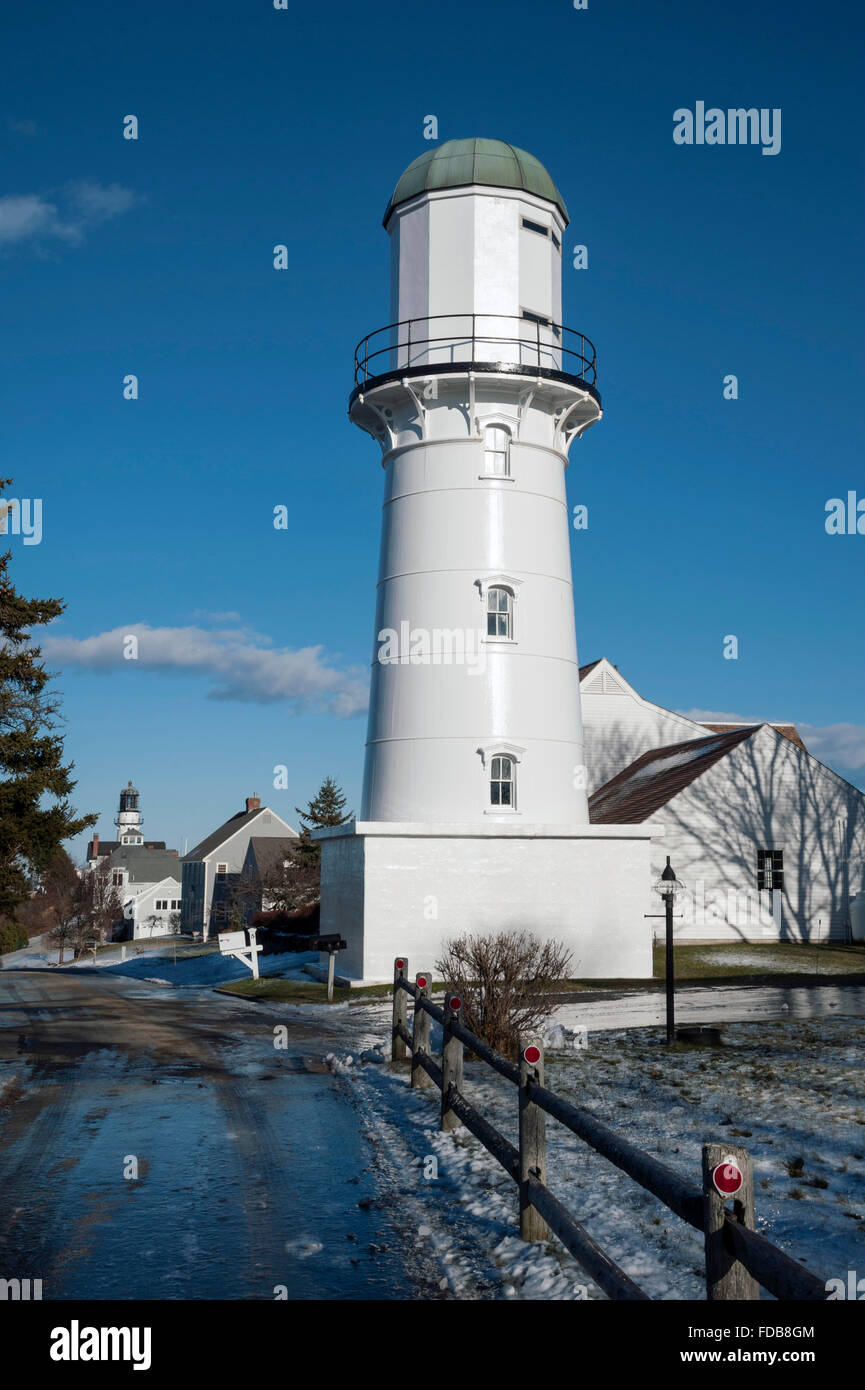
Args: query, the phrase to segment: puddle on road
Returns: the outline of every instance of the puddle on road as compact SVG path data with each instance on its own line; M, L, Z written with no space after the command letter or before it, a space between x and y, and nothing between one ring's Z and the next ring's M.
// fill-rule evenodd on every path
M279 1069L255 1078L217 1073L202 1085L184 1068L152 1078L140 1064L127 1069L120 1092L105 1109L108 1084L117 1091L117 1067L94 1057L79 1070L62 1118L53 1121L51 1188L34 1201L31 1172L10 1168L8 1153L0 1151L0 1177L9 1209L21 1207L17 1222L5 1232L4 1272L43 1279L44 1299L268 1299L317 1300L411 1298L412 1289L352 1107L321 1060L282 1055ZM138 1180L123 1177L137 1161Z

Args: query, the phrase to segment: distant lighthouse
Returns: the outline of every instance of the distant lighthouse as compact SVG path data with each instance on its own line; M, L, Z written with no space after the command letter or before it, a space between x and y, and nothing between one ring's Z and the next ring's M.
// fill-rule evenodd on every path
M118 840L121 845L138 844L143 844L142 820L140 812L140 793L129 780L126 787L120 792L118 813L114 822L118 831Z
M570 445L601 416L593 346L583 334L561 327L562 240L568 219L563 198L539 160L499 140L453 140L415 160L398 182L383 219L391 240L391 328L373 334L360 345L350 419L378 439L386 472L362 820L460 822L486 816L558 823L587 823L565 471Z
M397 183L383 218L391 243L391 323L360 340L348 415L380 445L384 492L361 820L322 832L322 931L341 931L350 946L339 962L352 978L388 979L396 953L428 969L444 939L460 932L520 927L562 940L572 951L574 974L651 975L651 936L644 919L652 826L590 826L585 788L566 475L571 446L601 415L594 346L584 333L562 326L562 253L568 216L564 200L545 167L529 153L497 139L452 140L416 158Z

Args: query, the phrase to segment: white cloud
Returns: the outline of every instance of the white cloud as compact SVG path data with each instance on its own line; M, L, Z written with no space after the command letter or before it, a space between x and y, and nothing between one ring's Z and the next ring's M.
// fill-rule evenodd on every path
M797 726L809 750L821 761L835 768L856 772L865 771L865 726L848 723L840 723L827 726L816 726L801 722Z
M789 722L797 728L808 750L820 761L844 775L862 772L865 768L865 726L851 723L839 723L826 726L820 726L794 720L776 722ZM693 709L677 711L686 717L700 723L767 723L761 717L748 718L742 715L708 710Z
M113 219L135 206L140 200L138 195L116 183L106 186L87 180L79 180L69 184L65 191L74 215L76 215L81 225L95 225Z
M759 724L766 721L760 717L748 718L739 714L717 711L697 709L677 710L676 712L698 723L747 723Z
M207 630L200 627L152 627L146 624L132 624L82 639L49 634L40 643L47 662L65 667L76 666L102 673L136 667L167 672L198 672L210 678L209 698L218 700L286 704L296 711L325 711L344 719L365 711L368 698L368 675L358 667L341 670L330 664L320 645L295 650L274 648L267 639L246 629ZM138 657L134 660L124 658L124 643L130 635L138 639Z
M8 244L21 241L59 237L68 240L79 240L82 233L71 224L64 224L59 217L57 206L38 195L7 195L0 198L0 244Z
M0 245L58 240L72 244L81 243L87 230L120 216L141 201L140 196L118 184L102 185L89 180L77 180L50 196L40 194L8 195L0 197Z

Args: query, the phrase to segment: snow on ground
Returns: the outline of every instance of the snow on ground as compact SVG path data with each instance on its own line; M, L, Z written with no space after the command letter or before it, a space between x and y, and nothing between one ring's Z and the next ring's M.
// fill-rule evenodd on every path
M865 1267L865 1089L863 1083L865 1024L860 1018L836 1017L725 1024L722 1049L690 1048L667 1052L658 1029L612 1029L589 1036L588 1050L576 1050L560 1018L550 1040L567 1044L547 1051L546 1085L575 1103L591 1110L619 1133L685 1175L699 1191L702 1142L728 1139L747 1148L754 1162L758 1230L825 1279ZM364 1053L383 1055L388 1025L386 1010L366 1008L351 1010L346 1023L355 1030L353 1050L330 1062L358 1092L359 1110L402 1174L407 1196L423 1198L428 1236L441 1258L450 1255L454 1288L483 1248L498 1272L504 1297L561 1299L604 1296L557 1243L525 1245L516 1234L516 1186L475 1138L462 1129L449 1136L438 1132L438 1091L410 1091L406 1073L363 1061ZM553 1120L548 1118L548 1182L553 1191L596 1240L653 1299L704 1299L703 1238L625 1175ZM465 1091L471 1102L515 1144L517 1140L517 1089L481 1063L466 1063ZM430 1158L437 1160L438 1176L429 1178ZM433 1027L433 1051L441 1045Z
M214 950L189 954L189 940L177 939L178 958L175 965L173 943L127 942L125 961L121 959L121 948L98 951L95 959L90 952L74 962L66 958L63 968L98 969L144 981L183 988L213 987L251 977L251 971L242 961ZM262 976L272 975L309 982L310 977L303 972L303 965L320 960L318 953L259 955L259 971ZM4 969L47 969L58 964L57 948L48 949L43 938L34 938L27 947L0 957Z
M822 964L822 974L860 973L863 966L862 954L851 954L844 960L836 950L829 956L824 955L822 962L819 947L815 948L809 958L800 957L791 960L769 944L764 951L708 948L703 952L694 953L693 960L704 961L707 966L738 967L750 967L754 973L812 974L819 972Z

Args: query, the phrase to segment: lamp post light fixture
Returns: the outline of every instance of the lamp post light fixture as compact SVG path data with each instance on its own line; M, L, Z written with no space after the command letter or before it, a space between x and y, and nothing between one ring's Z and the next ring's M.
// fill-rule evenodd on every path
M673 924L673 908L675 896L683 890L684 885L677 880L668 855L666 865L659 880L655 883L655 888L664 901L666 916L666 1040L668 1046L675 1042L674 989Z

